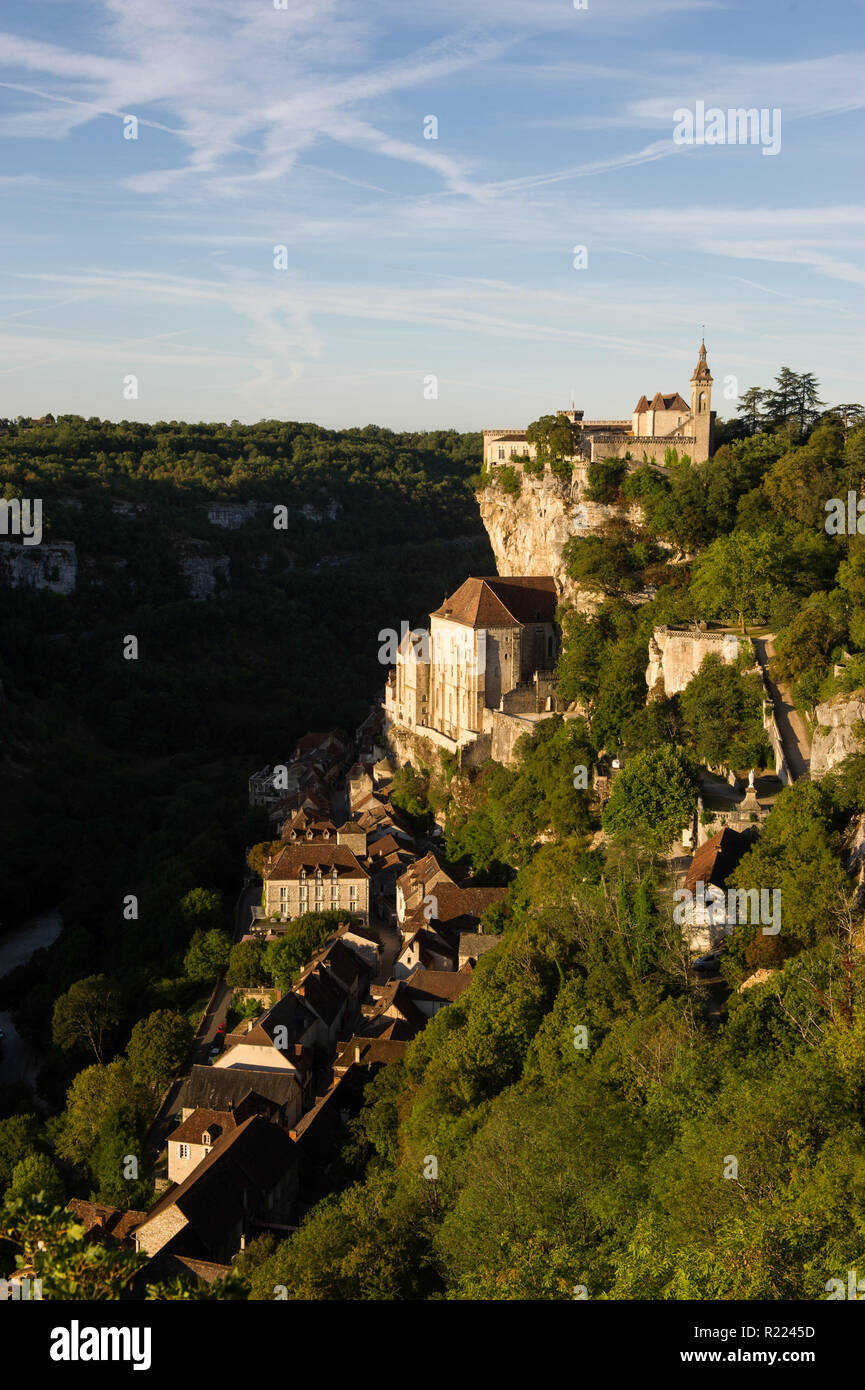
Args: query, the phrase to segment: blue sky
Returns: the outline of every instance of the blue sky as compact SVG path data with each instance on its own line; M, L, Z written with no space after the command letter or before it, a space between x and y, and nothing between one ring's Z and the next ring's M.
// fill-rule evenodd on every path
M588 417L627 415L642 392L687 390L704 322L719 414L735 411L722 392L768 382L782 364L818 373L827 403L865 399L862 376L865 203L865 1L590 0L583 11L562 0L290 0L279 10L268 0L6 0L0 20L0 415L66 413L140 419L304 419L336 427L373 422L399 429L520 425L575 398ZM755 145L676 145L673 111L705 106L781 109L781 150L772 158ZM138 378L138 400L124 399L124 378ZM424 378L438 378L438 399L424 399ZM138 119L138 140L123 138L127 115ZM573 268L576 245L587 247L587 268ZM287 269L273 268L277 245L287 247ZM429 115L438 120L438 140L423 138Z

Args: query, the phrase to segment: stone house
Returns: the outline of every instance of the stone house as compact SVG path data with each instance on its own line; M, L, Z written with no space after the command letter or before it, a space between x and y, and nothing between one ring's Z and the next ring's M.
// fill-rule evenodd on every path
M396 880L396 910L398 923L402 926L408 914L423 908L425 899L430 892L439 885L447 884L456 889L456 883L443 867L434 853L431 851L414 863Z
M266 862L263 869L265 915L291 920L309 911L337 910L357 918L365 925L369 919L369 875L347 845L327 840L305 840L294 843L287 842L284 849Z
M393 979L404 979L408 977L419 968L440 971L456 971L458 965L459 937L443 926L437 931L425 926L406 936L392 971Z
M736 867L749 846L749 837L744 833L725 827L722 831L705 842L695 853L682 883L682 890L689 895L682 902L683 933L692 951L710 951L734 929L736 920L730 921L727 906L726 880Z
M226 1264L263 1225L288 1223L297 1192L297 1169L294 1143L283 1129L254 1114L218 1139L208 1154L181 1183L166 1190L134 1231L136 1250L152 1256L167 1248L174 1254Z

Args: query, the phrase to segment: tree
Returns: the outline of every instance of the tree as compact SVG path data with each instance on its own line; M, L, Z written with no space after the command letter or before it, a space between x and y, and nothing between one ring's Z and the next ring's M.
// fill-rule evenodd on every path
M751 387L741 394L739 405L736 412L741 416L748 433L753 435L760 427L762 406L767 393L762 389L757 387Z
M134 1081L159 1093L178 1072L188 1053L193 1040L194 1030L186 1018L172 1010L158 1010L138 1022L133 1029L127 1049L127 1056Z
M849 430L853 429L865 421L865 407L857 403L846 403L835 406L828 413L834 415L841 420L844 440L846 445Z
M91 1176L97 1189L96 1200L125 1209L146 1209L152 1199L152 1183L150 1179L150 1164L145 1143L146 1123L137 1107L126 1105L111 1110L103 1122L99 1138L90 1162Z
M36 1153L23 1158L14 1166L7 1196L14 1198L18 1198L31 1202L40 1195L49 1206L57 1206L63 1202L65 1195L64 1185L54 1164L46 1154Z
M206 931L224 927L225 919L225 907L222 895L219 891L206 889L199 887L188 892L179 903L180 916L185 922L199 930Z
M819 415L821 406L825 404L819 397L819 383L814 373L801 373L797 379L797 395L798 417L800 430L804 432L807 427L812 424Z
M763 488L776 514L792 518L809 527L823 526L826 518L824 503L828 498L838 495L838 472L843 458L843 443L841 427L838 421L830 417L819 425L805 444L789 450L771 466L763 481Z
M116 988L104 974L80 979L56 1000L53 1016L53 1041L65 1050L81 1047L85 1043L91 1045L98 1062L103 1061L103 1042L105 1033L117 1024L121 1016L119 994Z
M237 942L231 949L225 978L227 985L234 987L258 987L270 982L265 964L265 945L260 941Z
M798 413L801 395L800 386L800 378L789 368L783 366L775 379L775 388L765 392L766 417L775 426L782 424Z
M135 1083L130 1065L125 1058L117 1058L107 1065L93 1065L78 1073L71 1084L67 1093L65 1109L58 1128L56 1147L60 1157L71 1163L87 1164L97 1144L106 1118L111 1111L125 1105L133 1105L148 1117L152 1110L148 1098Z
M778 552L778 537L772 532L747 533L735 531L729 535L718 538L695 564L694 575L690 588L692 598L698 610L708 617L725 616L731 609L737 616L744 635L747 615L768 611L774 594L783 586L782 558Z
M247 864L254 873L261 877L263 871L265 859L278 853L285 848L285 844L282 840L260 842L252 847L247 856Z
M740 755L749 753L753 747L758 753L758 758L747 762L748 766L762 766L768 758L770 749L762 726L762 687L757 676L743 677L734 666L725 664L718 655L709 654L704 659L699 670L679 696L682 715L697 755L708 767L743 766Z
M344 915L337 911L328 911L321 913L306 913L288 923L284 933L266 947L264 955L264 967L268 976L280 990L287 993L301 971L311 958L336 931Z
M546 415L531 423L527 428L526 435L527 443L535 446L537 459L542 462L562 462L579 455L581 430L579 424L573 422L565 415Z
M696 810L699 785L695 763L685 751L667 744L637 754L626 763L613 782L611 795L603 814L603 827L616 839L632 839L658 854L664 852L689 824Z
M0 1122L0 1200L11 1181L13 1170L18 1162L25 1158L39 1153L39 1124L35 1114L23 1114L10 1117Z
M196 931L193 937L184 959L184 968L190 979L203 980L212 980L222 975L228 963L232 944L227 933L219 929L212 929L208 931Z

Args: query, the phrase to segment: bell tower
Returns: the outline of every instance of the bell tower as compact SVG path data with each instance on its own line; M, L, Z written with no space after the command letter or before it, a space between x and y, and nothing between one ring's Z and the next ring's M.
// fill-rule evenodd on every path
M700 347L698 361L691 379L691 428L696 440L695 461L703 461L710 456L713 448L714 424L714 414L711 409L711 395L713 379L708 367L706 345L703 339Z

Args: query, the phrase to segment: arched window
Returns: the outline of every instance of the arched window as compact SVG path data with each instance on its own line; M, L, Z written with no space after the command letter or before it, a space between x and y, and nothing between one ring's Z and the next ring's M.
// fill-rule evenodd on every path
M698 409L700 413L704 413L706 409L706 393L701 391L699 398Z

